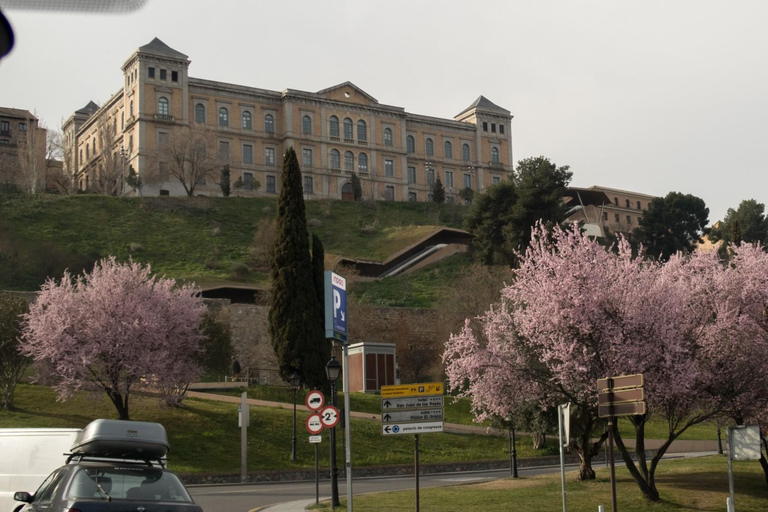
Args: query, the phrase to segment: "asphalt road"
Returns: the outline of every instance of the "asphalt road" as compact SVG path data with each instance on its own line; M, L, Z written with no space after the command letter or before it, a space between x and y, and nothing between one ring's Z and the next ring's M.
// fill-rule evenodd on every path
M257 507L291 501L315 498L315 481L310 481L273 483L203 486L189 486L188 490L198 504L207 512L247 512ZM420 487L424 488L481 482L511 477L509 469L488 471L432 474L420 476ZM415 488L415 480L413 476L405 477L388 477L353 479L353 491L355 495L367 493L411 489ZM520 468L517 473L528 476L559 471L559 465L535 468ZM330 481L321 479L319 491L321 500L330 499ZM342 497L346 496L346 479L339 479L339 492ZM567 465L566 470L576 469L579 465Z

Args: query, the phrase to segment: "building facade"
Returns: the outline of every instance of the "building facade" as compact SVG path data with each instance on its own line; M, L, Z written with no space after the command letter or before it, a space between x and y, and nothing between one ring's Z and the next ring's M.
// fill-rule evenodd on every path
M595 226L592 235L603 236L607 233L630 233L639 226L640 219L645 211L649 209L650 203L655 196L623 190L599 186L593 186L588 188L570 187L565 197L566 205L572 209L567 221L572 222L577 221L587 226Z
M46 169L46 150L47 130L39 126L38 118L27 110L4 107L0 107L0 185L18 188L26 192L33 192L41 191L45 185Z
M92 103L74 113L64 125L64 138L73 152L71 171L81 189L91 188L103 174L118 171L124 176L132 170L145 179L144 195L187 193L178 180L168 176L160 155L182 127L197 127L209 132L219 164L195 190L200 195L222 195L217 171L227 164L239 195L262 195L279 193L282 156L287 147L295 148L302 171L306 198L350 199L354 190L349 178L354 173L360 180L365 198L423 202L430 198L431 186L439 176L451 201L465 187L478 191L512 173L511 113L481 96L451 120L409 113L402 108L383 104L349 81L314 93L290 89L279 92L188 76L189 58L156 38L133 53L122 66L124 85L102 108ZM122 183L119 193L132 194Z

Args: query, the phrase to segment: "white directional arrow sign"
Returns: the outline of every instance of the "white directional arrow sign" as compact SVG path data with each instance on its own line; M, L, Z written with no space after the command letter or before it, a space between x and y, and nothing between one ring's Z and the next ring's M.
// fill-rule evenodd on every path
M387 411L405 409L417 409L428 408L443 407L443 396L426 396L422 397L390 398L382 399L382 411Z
M381 417L383 423L394 423L416 421L443 420L443 408L435 408L433 409L420 409L412 410L390 411L383 411Z
M434 422L405 423L399 424L382 424L382 435L388 435L421 434L426 433L443 432L443 422L439 421Z

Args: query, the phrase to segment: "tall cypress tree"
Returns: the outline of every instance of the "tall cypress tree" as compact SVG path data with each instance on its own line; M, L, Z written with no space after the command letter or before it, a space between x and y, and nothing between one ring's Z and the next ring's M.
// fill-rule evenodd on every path
M321 321L324 325L325 306L324 308L324 248L317 234L313 233L312 236L312 265L314 284L318 299L318 305Z
M329 343L324 337L312 267L300 169L295 151L291 146L284 155L280 197L278 201L277 231L271 266L272 290L269 315L269 332L278 362L281 377L285 380L296 370L308 387L325 387L326 381L324 366L330 356Z

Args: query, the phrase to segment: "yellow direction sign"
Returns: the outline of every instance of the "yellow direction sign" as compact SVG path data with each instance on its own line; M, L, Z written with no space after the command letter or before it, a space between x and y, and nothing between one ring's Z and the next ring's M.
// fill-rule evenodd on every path
M433 383L428 383L401 385L383 386L381 388L381 398L396 397L422 396L424 395L442 395L444 391L444 385L440 382Z

